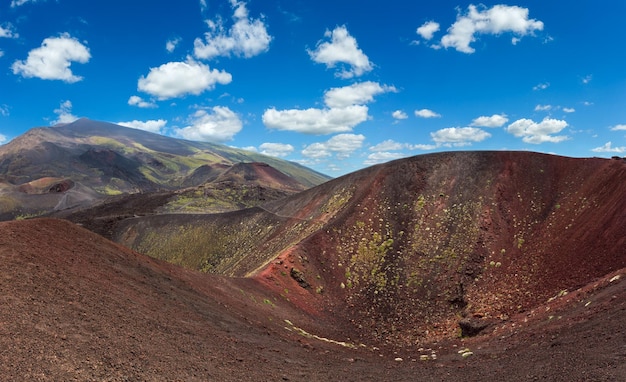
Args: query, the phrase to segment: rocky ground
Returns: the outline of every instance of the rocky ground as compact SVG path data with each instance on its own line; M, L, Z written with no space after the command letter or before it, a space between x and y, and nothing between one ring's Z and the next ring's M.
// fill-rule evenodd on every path
M569 293L558 296L533 310L513 315L492 330L471 338L457 338L421 343L409 348L376 348L371 345L353 342L340 326L333 326L333 317L308 313L297 308L282 296L270 292L254 279L226 278L187 270L138 254L67 221L48 219L0 223L0 379L4 381L204 381L209 380L232 381L286 380L337 381L458 381L508 380L513 381L626 381L626 269L613 272Z

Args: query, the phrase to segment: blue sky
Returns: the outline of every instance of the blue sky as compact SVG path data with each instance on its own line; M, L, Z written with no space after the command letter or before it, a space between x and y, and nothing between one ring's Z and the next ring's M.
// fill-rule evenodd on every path
M0 145L32 128L69 122L80 117L117 123L174 137L221 143L294 160L333 177L392 159L431 152L454 150L530 150L577 157L626 155L626 31L623 27L625 0L530 1L500 2L427 1L267 0L149 0L1 0L0 13Z

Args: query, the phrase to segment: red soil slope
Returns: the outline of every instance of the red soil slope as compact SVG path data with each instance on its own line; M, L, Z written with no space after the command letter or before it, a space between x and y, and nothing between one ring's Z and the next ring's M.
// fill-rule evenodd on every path
M413 347L417 342L457 337L462 321L489 332L515 315L535 310L551 298L583 286L626 266L626 162L622 160L578 159L524 152L457 152L420 156L373 167L332 181L266 207L281 216L290 216L314 224L323 219L324 226L294 245L284 249L272 263L256 272L254 276L275 290L293 289L304 280L308 285L292 301L299 306L314 307L352 328L356 337L383 345ZM285 270L298 270L297 278L284 277Z
M587 287L551 302L538 313L513 317L508 325L498 329L497 336L424 343L420 349L409 351L377 349L370 346L353 348L323 340L332 333L332 339L352 342L335 328L323 328L331 322L327 316L312 317L296 310L284 299L272 294L251 279L228 279L189 271L140 255L68 222L50 219L36 219L24 221L0 223L0 381L213 381L307 380L314 381L398 381L489 380L614 381L626 378L624 318L626 314L626 269L608 276ZM317 339L298 330L295 325L319 329ZM464 357L457 351L470 348L474 355Z

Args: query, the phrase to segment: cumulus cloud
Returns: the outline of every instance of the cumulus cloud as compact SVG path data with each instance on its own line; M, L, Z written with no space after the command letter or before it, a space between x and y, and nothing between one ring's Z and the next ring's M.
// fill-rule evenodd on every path
M367 120L368 116L368 107L363 105L353 105L343 108L320 109L312 108L302 110L298 109L278 110L271 108L265 111L262 117L263 123L270 129L293 131L308 134L328 134L351 131L357 125Z
M544 25L542 21L533 19L529 19L529 10L518 6L496 5L491 8L487 8L483 6L478 7L474 5L469 5L467 13L463 14L459 12L455 23L447 30L447 34L442 37L440 46L446 48L453 48L461 52L470 54L476 51L469 45L476 40L476 35L483 34L500 35L507 32L511 32L515 35L512 40L512 44L516 44L522 36L532 34L536 31L543 30Z
M233 139L234 135L241 131L243 124L238 115L227 107L216 106L208 110L202 109L198 110L189 117L189 126L183 128L175 129L175 133L182 138L195 141L218 142L225 142Z
M157 106L155 103L147 101L140 97L135 95L134 95L130 97L128 101L128 105L140 107L138 108L156 108Z
M606 153L626 153L626 146L614 147L612 146L612 142L610 141L605 144L605 145L592 149L591 151L595 152Z
M11 67L14 74L29 78L34 77L47 80L61 80L70 83L74 83L82 80L82 77L74 75L70 68L72 62L86 63L90 60L91 56L88 48L77 40L65 32L59 37L52 37L44 39L40 47L30 51L25 61L15 61Z
M469 145L473 142L480 142L490 137L492 135L487 132L478 128L472 127L464 127L460 128L456 127L446 128L430 133L431 137L438 145L453 146L464 146Z
M369 166L377 164L382 163L401 158L406 156L404 154L397 152L375 152L370 154L369 154L364 162L364 164Z
M260 152L265 155L276 157L286 157L294 151L294 147L290 144L276 143L271 143L267 142L269 143L264 143L259 146Z
M568 113L574 113L576 110L573 108L563 107L563 112Z
M182 40L181 38L175 38L168 40L166 43L166 48L167 52L171 53L175 50L178 45Z
M159 120L155 120L141 121L136 120L125 122L117 122L118 125L127 127L146 131L158 134L161 134L163 129L167 123L167 121L162 119L157 119Z
M500 114L495 114L491 116L482 116L477 118L472 121L471 126L482 127L494 128L503 126L507 121L508 123L508 119L505 114L498 115Z
M263 123L270 129L293 131L308 134L316 134L320 135L353 131L354 127L368 119L368 107L362 104L373 101L375 95L387 92L394 92L398 90L394 87L371 82L363 82L340 88L332 88L325 93L324 100L326 107L322 109L316 108L278 110L271 108L265 111L262 117Z
M614 126L610 129L613 131L625 131L626 129L626 124L619 124Z
M397 110L392 113L392 117L395 119L400 120L408 119L408 115L403 111L401 110Z
M510 133L519 138L521 137L523 141L527 143L538 144L548 142L557 143L569 139L569 137L564 135L554 135L559 133L568 126L567 121L548 118L544 118L541 122L537 123L529 119L521 119L514 122L508 126L506 130Z
M376 145L370 147L369 150L378 152L385 151L396 151L404 149L406 146L406 144L403 144L390 139L382 142Z
M224 56L228 57L232 54L236 56L248 58L261 54L269 50L269 45L272 39L263 20L250 18L245 2L233 0L229 0L234 10L233 18L234 23L229 30L225 29L224 24L221 18L214 20L207 20L207 24L209 28L209 32L205 33L204 39L196 38L194 42L194 54L197 58L204 59L210 59L220 56Z
M362 147L365 137L364 135L348 134L339 134L334 136L325 142L314 143L307 146L302 150L302 155L308 158L315 159L320 159L334 155L339 159L347 159L353 152Z
M440 24L436 22L432 21L428 21L418 28L417 27L416 33L420 35L423 38L427 40L431 40L433 38L434 34L440 30Z
M352 105L361 105L367 103L372 102L376 95L388 92L395 92L398 90L394 86L381 85L375 82L368 81L366 82L358 83L348 86L337 88L333 88L327 91L324 96L325 104L331 108L343 108Z
M232 75L226 71L214 69L210 69L209 66L188 58L187 62L170 62L162 65L157 68L151 68L147 76L141 77L138 81L138 90L142 91L156 97L161 100L180 97L189 94L198 95L205 91L214 89L217 83L225 85L232 81Z
M593 78L593 76L592 75L588 75L582 78L582 82L583 84L587 84L591 82Z
M415 116L423 118L437 118L441 117L441 115L431 110L427 109L420 109L422 110L417 110L413 113L415 113Z
M55 109L54 112L58 117L52 122L52 125L72 123L78 119L78 117L72 114L72 108L73 106L71 101L67 100L61 103L58 109Z
M0 144L2 144L6 142L7 141L7 137L5 135L1 134L0 135Z
M308 50L309 55L314 62L325 64L329 68L333 68L338 64L346 64L348 68L344 67L335 75L339 77L346 79L360 76L372 70L373 66L369 59L358 46L356 39L350 35L345 26L340 26L335 28L332 32L327 30L324 36L331 41L319 41L315 50Z
M539 90L543 90L547 89L550 85L550 84L546 82L547 83L541 83L533 87L533 90L537 91Z
M437 148L437 145L423 144L418 144L400 143L390 139L382 142L369 148L370 151L379 152L397 151L406 149L411 150L431 150Z

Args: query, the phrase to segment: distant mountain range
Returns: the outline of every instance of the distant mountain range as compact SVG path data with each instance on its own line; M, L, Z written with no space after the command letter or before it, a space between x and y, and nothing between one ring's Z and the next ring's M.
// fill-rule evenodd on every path
M255 186L279 190L287 193L300 191L327 181L329 177L295 163L253 152L216 144L181 140L114 124L84 119L80 119L72 123L50 127L35 128L0 147L0 219L6 220L19 216L32 216L55 210L89 206L108 196L159 191L171 191L207 185L212 182L223 184L227 180L232 188Z

